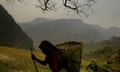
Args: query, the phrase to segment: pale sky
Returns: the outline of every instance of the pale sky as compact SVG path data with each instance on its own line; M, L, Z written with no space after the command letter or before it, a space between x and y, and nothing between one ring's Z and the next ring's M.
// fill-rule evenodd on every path
M120 0L96 0L96 4L94 5L92 9L93 10L93 14L92 11L90 14L89 12L89 16L88 18L82 17L71 15L69 14L68 16L67 11L63 11L60 7L59 5L58 8L56 12L52 11L44 14L39 8L34 7L34 3L35 5L36 3L35 1L37 0L28 0L24 3L26 4L21 3L17 3L16 1L16 3L11 5L11 4L6 3L5 0L0 0L0 4L2 4L7 10L15 19L18 22L25 22L33 20L36 18L42 17L45 18L55 19L68 18L77 18L81 19L85 22L89 24L95 24L99 25L103 27L108 27L106 28L114 26L116 27L120 27Z

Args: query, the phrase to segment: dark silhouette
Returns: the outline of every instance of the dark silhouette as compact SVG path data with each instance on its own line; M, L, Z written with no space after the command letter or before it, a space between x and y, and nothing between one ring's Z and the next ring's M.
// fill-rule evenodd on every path
M50 69L51 67L52 72L58 72L62 69L65 69L69 72L71 72L66 63L66 59L65 61L64 57L62 57L61 51L54 46L54 45L49 42L45 40L43 41L42 41L40 45L39 46L39 47L42 51L45 55L46 53L46 59L44 61L40 60L34 55L32 53L32 59L33 59L42 64L42 65L46 65L48 62Z
M19 48L29 49L29 47L33 47L33 42L31 38L26 34L16 22L14 19L4 7L4 6L0 4L0 46L5 46Z

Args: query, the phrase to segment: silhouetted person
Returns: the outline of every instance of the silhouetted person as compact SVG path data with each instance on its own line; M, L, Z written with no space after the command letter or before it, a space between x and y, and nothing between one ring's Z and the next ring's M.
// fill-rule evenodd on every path
M32 55L32 59L33 59L42 64L42 65L46 65L48 62L50 69L51 67L52 72L58 72L62 69L64 68L69 72L71 72L68 67L65 60L63 59L58 58L61 53L60 50L57 49L54 45L49 42L45 40L43 41L42 41L40 45L39 46L39 47L46 56L45 60L44 61L40 60L34 55Z

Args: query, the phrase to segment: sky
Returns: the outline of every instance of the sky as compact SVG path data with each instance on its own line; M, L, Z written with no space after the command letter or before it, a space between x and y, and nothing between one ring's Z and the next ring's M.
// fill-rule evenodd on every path
M89 24L94 24L99 25L103 27L108 28L113 26L118 27L120 27L120 0L96 0L96 1L95 5L90 9L93 10L89 12L89 16L87 17L81 16L81 17L77 15L73 15L72 13L72 15L67 13L67 11L60 8L61 7L58 3L58 7L57 11L53 11L45 12L47 13L42 12L40 8L36 8L34 5L36 4L36 0L25 0L27 1L23 3L19 3L17 2L13 4L12 3L8 3L4 0L0 0L0 4L2 4L6 9L15 19L18 23L20 22L24 22L31 21L35 19L40 17L44 18L53 19L58 19L69 18L67 19L71 18L80 19Z

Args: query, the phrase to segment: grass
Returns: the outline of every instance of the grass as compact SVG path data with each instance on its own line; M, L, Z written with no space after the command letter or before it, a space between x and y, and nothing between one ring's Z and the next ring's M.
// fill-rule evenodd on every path
M34 72L35 70L33 62L31 58L31 52L27 50L14 48L0 46L0 72L20 72L18 71L27 72ZM37 64L40 71L41 70L44 72L44 71L49 72L49 70L48 66L43 66L39 64ZM44 59L45 55L41 54L43 53L38 52L34 52L34 53L38 58L43 59Z
M28 50L15 48L0 46L0 72L35 72L35 68L33 62L31 58L31 52ZM88 72L84 69L91 63L90 58L88 59L82 59L82 65L81 65L82 67L81 72ZM36 63L39 70L39 72L51 72L48 66L49 65L44 66L38 63ZM114 63L109 65L112 69L120 71L120 64L118 63ZM34 51L33 53L39 58L43 60L44 60L45 56L44 54L40 52ZM101 61L100 59L96 62L102 69L106 63L105 61Z

